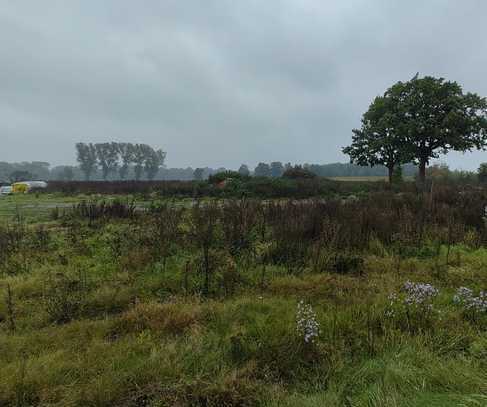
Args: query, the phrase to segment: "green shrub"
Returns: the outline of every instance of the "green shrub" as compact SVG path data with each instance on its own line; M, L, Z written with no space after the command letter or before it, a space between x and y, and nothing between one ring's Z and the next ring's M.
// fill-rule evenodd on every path
M73 279L62 274L57 274L49 284L44 293L44 302L46 311L51 321L60 324L66 323L78 317L82 314L85 299L86 287L84 282L79 279Z
M245 180L249 179L249 176L243 175L236 171L222 171L224 172L220 172L210 175L207 181L211 184L217 184L227 180Z
M336 254L332 265L332 270L339 274L349 274L362 275L364 268L364 261L362 257L357 255L349 254L344 254L340 253Z

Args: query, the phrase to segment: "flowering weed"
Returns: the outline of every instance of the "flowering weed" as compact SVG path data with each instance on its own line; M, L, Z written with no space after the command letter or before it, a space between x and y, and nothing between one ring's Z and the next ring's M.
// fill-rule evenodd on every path
M314 343L318 337L320 333L320 325L316 319L316 315L312 308L311 304L307 304L302 300L297 304L296 323L296 329L299 336L303 339L305 343Z
M412 329L413 325L422 326L426 326L428 319L432 316L433 308L433 301L440 291L432 285L427 283L418 283L407 281L402 287L399 293L391 293L388 297L389 303L385 312L386 316L399 322L405 316L408 330Z
M403 301L405 306L417 308L423 311L431 311L433 308L432 301L438 294L440 291L430 284L424 283L416 283L408 281L404 285L402 289L406 294L406 295Z
M480 291L478 296L476 296L473 290L469 288L465 287L459 287L457 291L453 298L453 302L463 308L467 316L471 316L475 320L476 316L487 315L487 292L483 291Z

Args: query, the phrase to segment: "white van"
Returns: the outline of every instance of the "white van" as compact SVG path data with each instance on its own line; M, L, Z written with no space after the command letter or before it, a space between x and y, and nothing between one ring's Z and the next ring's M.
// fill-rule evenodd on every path
M1 187L0 188L0 195L8 195L12 194L12 187L10 186L3 186Z

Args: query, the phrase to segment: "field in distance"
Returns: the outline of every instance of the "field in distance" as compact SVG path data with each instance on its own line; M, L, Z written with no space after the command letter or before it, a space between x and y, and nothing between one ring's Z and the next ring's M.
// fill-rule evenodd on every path
M353 182L369 182L388 181L388 177L386 176L340 176L338 177L326 177L329 179L334 181ZM407 181L412 181L415 177L407 176L402 178Z

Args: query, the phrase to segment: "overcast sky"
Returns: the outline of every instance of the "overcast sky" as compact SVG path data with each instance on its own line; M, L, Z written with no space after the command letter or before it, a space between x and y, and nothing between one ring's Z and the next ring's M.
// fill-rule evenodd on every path
M57 0L42 1L0 0L0 161L44 160L56 164L75 162L74 142L129 141L147 143L167 151L167 166L225 166L231 168L247 163L252 166L261 161L325 163L348 160L339 150L351 141L351 128L359 126L361 116L374 97L398 80L408 80L416 74L440 76L457 81L466 89L487 97L487 0L345 0L186 0ZM457 168L474 169L482 161L487 161L487 151L447 156L448 163Z

